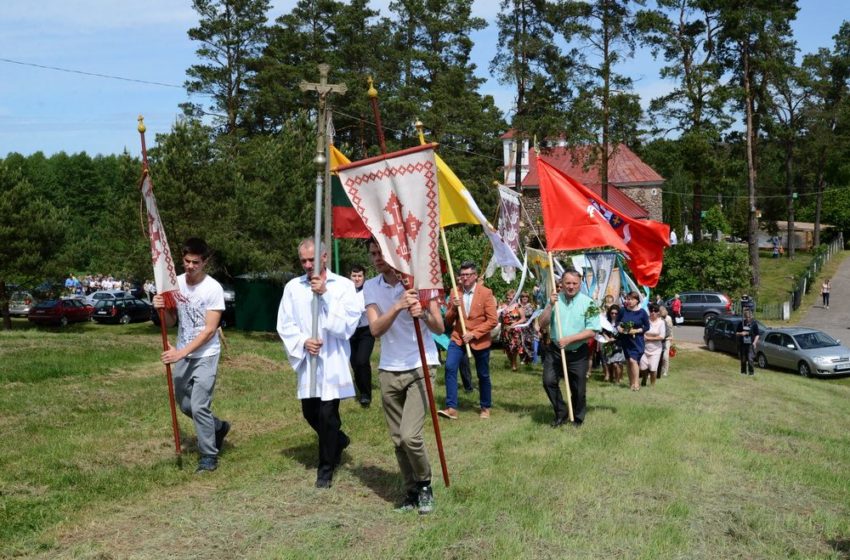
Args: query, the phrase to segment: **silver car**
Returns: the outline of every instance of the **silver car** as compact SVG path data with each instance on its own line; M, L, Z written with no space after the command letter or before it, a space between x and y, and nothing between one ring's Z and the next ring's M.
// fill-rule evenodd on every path
M33 297L29 292L23 291L19 291L12 293L9 303L9 311L11 316L20 317L27 317L31 308L36 303Z
M850 374L850 350L824 332L814 329L798 327L798 328L769 329L760 339L755 350L759 368L774 367L794 370L804 377L844 375Z

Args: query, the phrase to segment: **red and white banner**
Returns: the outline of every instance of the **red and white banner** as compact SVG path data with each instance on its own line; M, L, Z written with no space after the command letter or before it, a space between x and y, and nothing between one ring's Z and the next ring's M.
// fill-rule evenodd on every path
M438 244L440 222L439 195L434 149L435 143L420 146L352 163L336 169L346 193L363 222L380 245L384 260L400 273L414 277L413 287L418 290L422 299L428 299L443 289Z
M182 299L177 280L177 275L163 226L160 218L151 180L149 174L145 172L141 186L141 190L147 209L148 232L150 239L154 277L157 293L164 296L166 307L175 308L178 301Z

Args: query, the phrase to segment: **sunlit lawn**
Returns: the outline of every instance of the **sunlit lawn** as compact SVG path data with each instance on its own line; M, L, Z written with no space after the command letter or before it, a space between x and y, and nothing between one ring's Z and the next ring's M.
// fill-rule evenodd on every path
M637 393L603 383L597 376L589 383L589 415L583 429L550 429L551 412L536 368L511 374L501 353L494 352L494 411L488 422L474 414L475 400L461 392L461 420L441 424L452 485L444 488L430 431L428 437L435 477L437 511L428 517L393 512L400 493L397 468L380 406L364 410L351 400L342 405L343 424L353 440L331 491L314 489L316 438L301 417L291 370L283 364L282 346L274 336L229 332L214 409L234 424L218 471L202 478L190 474L197 456L191 423L181 418L187 467L175 467L158 333L149 323L124 326L81 325L68 330L20 329L0 334L0 556L74 558L846 558L850 550L850 446L847 416L850 380L807 380L788 373L760 370L755 379L739 377L734 358L681 344L669 378ZM438 382L439 405L445 391Z

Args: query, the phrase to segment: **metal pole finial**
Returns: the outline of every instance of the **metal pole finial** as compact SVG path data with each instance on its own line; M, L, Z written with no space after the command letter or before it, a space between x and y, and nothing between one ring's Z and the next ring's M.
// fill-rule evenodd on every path
M369 83L368 96L371 98L377 98L378 94L378 93L374 86L374 82L372 76L369 76L367 79L368 85Z
M137 119L138 120L138 124L137 128L138 132L142 134L146 132L146 127L144 123L144 117L140 114Z

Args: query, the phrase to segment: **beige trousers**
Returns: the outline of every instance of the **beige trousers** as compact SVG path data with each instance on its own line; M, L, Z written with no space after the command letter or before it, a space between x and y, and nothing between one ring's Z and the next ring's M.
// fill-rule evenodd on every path
M379 369L379 375L383 407L386 421L404 483L407 492L415 492L421 483L431 479L431 469L424 442L423 429L426 412L429 408L424 379L421 367L412 370L402 371L389 371ZM436 367L429 366L429 372L433 383Z

